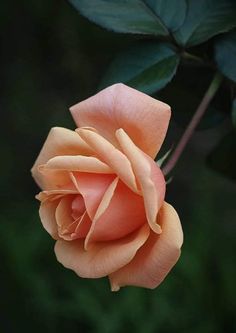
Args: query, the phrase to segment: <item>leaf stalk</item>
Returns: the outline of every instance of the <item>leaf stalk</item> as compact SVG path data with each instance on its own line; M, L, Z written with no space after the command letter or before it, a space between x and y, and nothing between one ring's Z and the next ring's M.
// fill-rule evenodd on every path
M209 87L206 92L203 98L186 129L185 130L180 140L163 169L163 174L166 175L170 173L175 166L184 150L188 142L192 136L195 130L207 109L211 101L215 95L223 79L223 77L218 71L214 76L211 82Z

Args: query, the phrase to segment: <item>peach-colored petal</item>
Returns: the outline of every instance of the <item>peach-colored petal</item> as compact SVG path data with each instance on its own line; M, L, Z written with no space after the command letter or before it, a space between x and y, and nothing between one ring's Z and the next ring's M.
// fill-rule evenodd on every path
M85 210L86 210L84 201L83 197L79 194L73 198L71 205L71 214L74 220L78 219L79 218L84 214Z
M42 189L45 189L45 181L42 176L38 169L38 166L44 164L53 157L61 155L83 155L88 156L94 153L89 146L80 138L76 132L63 128L57 127L53 127L50 131L41 151L33 166L31 171L33 176L35 180Z
M164 177L160 169L152 159L147 155L142 152L132 141L123 129L119 129L116 133L117 138L122 149L130 161L135 174L137 180L141 188L144 200L145 207L146 211L147 219L152 230L157 233L161 233L161 229L156 220L158 211L162 204L164 199L165 193L165 182Z
M59 238L57 229L57 225L55 217L55 212L59 202L58 200L52 200L54 201L48 200L46 200L42 202L40 206L39 213L42 224L45 229L52 237L52 238L57 239Z
M80 195L75 196L71 195L67 195L61 199L56 209L55 213L56 223L57 223L59 236L67 241L70 241L78 238L82 238L86 236L89 230L91 225L91 221L88 216L85 210L85 206L80 203L80 206L77 201L84 201ZM73 217L73 212L75 215L75 209L80 210L76 213L81 216L78 216L75 220Z
M79 173L74 173L76 179L78 188L81 195L83 196L87 212L90 218L93 219L101 201L109 185L113 182L116 177L112 174L106 174L84 173Z
M109 202L102 200L94 218L91 228L87 236L86 241L91 243L95 241L105 241L118 239L126 236L130 233L139 228L145 223L147 223L144 205L142 197L138 195L133 192L123 184L120 180L117 185L110 194L109 198ZM106 192L104 196L105 197L107 192Z
M87 172L96 173L114 173L114 171L107 165L95 157L91 157L78 155L76 156L60 156L54 157L51 159L45 164L41 166L41 169L51 169L73 171Z
M97 221L108 207L113 196L118 183L119 179L117 176L110 184L107 189L103 196L103 197L99 205L92 222L92 226L85 240L85 244L84 245L86 250L88 250L89 243L91 242L91 236L93 236L96 223L97 223ZM112 226L108 226L109 228Z
M76 228L75 231L74 235L72 235L72 237L81 238L85 238L87 235L91 227L91 223L92 223L90 218L89 217L87 212L83 215Z
M71 194L76 194L79 192L75 190L60 189L62 190L57 190L41 191L37 196L36 194L36 199L37 199L42 202L46 200L50 200L53 201L60 197Z
M43 184L42 188L47 191L54 190L66 189L74 190L73 182L71 181L71 177L70 173L66 170L57 170L46 168L45 169L44 165L40 165L39 167L38 165L38 176L40 176L41 185L42 184Z
M55 249L57 260L66 267L75 271L79 276L89 278L97 278L105 276L119 269L130 262L135 255L137 251L144 243L148 237L150 230L148 226L144 225L141 229L117 241L94 243L92 247L87 252L84 248L83 240L77 240L70 242L60 240L56 242Z
M89 126L96 128L98 132L114 145L116 145L115 133L117 129L122 128L126 131L134 143L143 151L154 158L161 146L166 134L170 117L170 107L166 104L123 84L119 83L111 86L101 91L97 94L71 107L72 115L78 127Z
M77 225L78 224L74 225L74 220L72 216L72 201L74 197L75 196L67 195L61 199L56 209L55 214L56 221L58 228L58 232L60 237L67 240L71 240L71 236L72 230L76 230L75 229Z
M183 234L179 218L173 207L167 203L164 203L159 213L158 218L162 228L162 234L158 235L152 232L151 233L148 240L140 249L132 261L127 265L109 276L112 290L117 291L121 286L131 285L149 288L155 288L160 284L177 261L180 255L180 250L183 240Z
M126 156L122 152L117 149L109 142L97 133L93 131L86 129L81 128L76 130L85 142L95 151L97 156L104 162L119 176L122 181L134 191L137 192L137 188L134 174L130 163Z

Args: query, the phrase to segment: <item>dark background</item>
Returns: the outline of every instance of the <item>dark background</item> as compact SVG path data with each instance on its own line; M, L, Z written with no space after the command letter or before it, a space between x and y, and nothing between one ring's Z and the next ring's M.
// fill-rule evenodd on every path
M167 200L172 203L179 213L183 226L185 238L181 259L162 285L154 291L129 287L117 293L111 293L107 279L93 280L80 279L71 271L65 269L56 261L53 250L54 242L42 228L38 215L38 203L33 197L39 190L31 178L30 169L51 127L56 125L74 129L74 125L68 110L69 106L95 93L100 79L113 55L124 48L134 38L105 31L84 19L64 0L20 1L1 1L0 25L1 29L1 120L0 124L1 170L0 251L1 255L0 312L0 332L93 332L100 333L133 332L142 333L161 332L202 333L233 332L235 328L236 290L235 244L236 190L235 183L212 171L205 165L205 157L220 139L229 125L227 119L212 130L204 130L197 132L175 169L173 181L167 186ZM182 130L172 121L167 143L177 140ZM181 96L176 102L179 106L184 102ZM172 105L174 116L176 106Z

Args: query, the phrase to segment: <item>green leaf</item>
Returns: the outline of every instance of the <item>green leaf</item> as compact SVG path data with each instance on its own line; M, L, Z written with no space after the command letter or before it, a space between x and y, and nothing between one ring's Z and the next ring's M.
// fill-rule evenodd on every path
M151 94L163 88L173 77L176 71L179 61L179 57L169 45L164 43L146 42L138 42L130 48L117 56L108 69L101 83L100 88L102 88L118 82L124 83L146 93Z
M186 12L186 0L69 0L70 3L83 15L93 22L103 27L116 32L142 34L147 34L165 36L169 36L169 30L176 30L183 22Z
M235 98L232 105L232 110L231 114L232 118L232 122L235 128L236 128L236 98Z
M218 67L221 72L227 77L232 80L236 82L236 30L224 35L217 40L215 44L215 59ZM236 16L235 19L236 21Z
M184 22L187 10L187 1L185 0L146 0L144 1L143 1L161 20L168 29L173 32L177 30L183 23Z
M228 31L236 26L236 0L188 0L188 9L187 14L185 20L183 24L180 28L174 35L174 36L179 43L183 45L190 46L196 45L206 41L212 37L220 33Z
M232 131L226 135L219 143L217 147L211 152L207 159L207 164L214 170L222 174L228 178L235 180L236 180L236 153L235 155L236 149L236 131Z

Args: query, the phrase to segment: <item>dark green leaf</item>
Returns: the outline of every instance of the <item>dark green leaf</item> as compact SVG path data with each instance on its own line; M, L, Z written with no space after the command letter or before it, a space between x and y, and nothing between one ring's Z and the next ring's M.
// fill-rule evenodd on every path
M234 81L236 81L236 32L235 30L231 32L222 36L216 41L215 48L215 59L218 66L218 67L223 74L229 78ZM235 19L236 21L236 16Z
M169 35L169 30L176 30L183 22L186 12L186 0L88 0L69 0L78 11L87 18L101 26L116 32L127 33L146 34L166 36Z
M236 98L235 98L232 105L232 121L235 128L236 128Z
M186 15L187 9L187 1L185 0L146 0L144 1L143 1L161 20L168 29L173 32L177 30L183 23Z
M121 82L147 93L151 94L163 88L173 77L176 71L179 61L179 57L169 45L164 43L146 42L138 42L129 49L120 54L111 64L101 83L100 87L102 88L118 82Z
M207 162L210 167L216 171L221 173L225 176L232 179L236 180L236 153L235 155L236 149L236 133L235 131L231 131L230 133L225 136L207 158Z
M184 22L180 29L175 33L175 37L179 43L183 45L190 46L196 45L201 43L220 33L228 31L236 26L236 0L188 0L188 9L186 17Z

